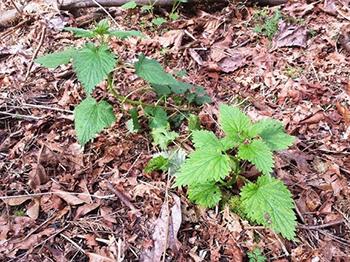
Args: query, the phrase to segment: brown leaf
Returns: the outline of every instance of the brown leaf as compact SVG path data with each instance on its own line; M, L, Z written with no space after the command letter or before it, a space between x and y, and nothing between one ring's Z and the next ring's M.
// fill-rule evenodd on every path
M143 251L141 255L141 261L148 262L156 262L160 261L164 251L169 247L176 253L178 249L178 241L176 237L181 224L182 217L181 212L180 199L176 195L172 194L175 202L174 206L171 209L171 214L167 201L164 202L159 215L158 219L156 220L154 230L152 236L153 242L154 244L152 249Z
M162 36L158 38L158 40L163 47L166 47L173 46L173 49L177 50L181 47L182 41L184 34L185 34L183 30L170 30L162 35Z
M39 234L34 234L30 236L24 240L20 242L15 245L15 249L25 250L29 249L33 247L41 241L44 236L50 236L55 233L56 230L53 228L47 228L38 233Z
M40 164L35 164L32 169L32 170L29 174L29 185L33 190L37 189L40 185L47 183L49 180L49 178L44 167Z
M318 123L323 120L324 120L325 117L323 112L321 111L319 111L314 114L301 121L300 120L300 124L314 124Z
M272 49L274 50L281 47L299 47L306 48L307 36L307 30L305 26L293 25L287 25L286 23L282 21L279 25L279 31L275 36L273 39L273 47Z
M39 214L40 206L40 200L38 198L34 198L27 209L26 213L30 218L34 219L34 220L38 218Z
M115 262L115 260L95 253L94 253L89 252L85 254L88 256L90 262Z
M22 204L26 201L30 199L32 199L32 197L16 197L12 198L10 197L7 199L2 199L5 203L11 206L17 206Z
M68 203L68 204L73 205L79 205L85 203L85 201L73 195L68 192L66 192L58 190L54 190L52 191L57 192L56 195L58 196Z
M344 121L347 126L350 124L350 113L349 109L348 109L340 104L339 102L336 102L336 107L338 111L342 116Z

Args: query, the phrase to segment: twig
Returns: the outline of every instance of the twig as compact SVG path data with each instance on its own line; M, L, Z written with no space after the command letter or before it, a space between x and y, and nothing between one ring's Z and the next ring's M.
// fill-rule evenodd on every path
M88 196L93 198L102 199L107 199L115 197L115 194L103 196L93 195L85 193L66 192L64 191L56 191L54 192L47 192L31 194L23 195L5 196L0 196L0 200L6 200L20 198L34 198L40 196L55 194L60 195L64 194L80 196Z
M302 229L315 230L321 229L344 223L344 220L342 219L340 220L339 220L332 222L324 224L318 225L298 225L297 227Z
M0 114L6 115L10 116L14 118L20 118L30 120L39 120L43 119L43 117L39 117L24 115L11 113L5 112L0 112Z
M15 4L13 0L10 0L12 4L15 8L19 14L23 14L22 13L23 10L22 10Z
M122 28L121 27L118 23L106 9L99 3L95 0L92 0L92 2L93 2L99 7L108 15L118 28Z
M138 216L142 215L141 214L141 213L130 201L125 195L118 190L114 188L112 184L108 181L107 182L107 186L118 198Z
M125 96L119 95L115 89L109 85L109 90L114 97L118 100L119 100L121 104L126 103L133 105L145 107L161 107L168 111L199 111L202 109L198 108L184 108L176 106L175 105L171 107L160 105L151 104L136 100L129 99Z
M26 81L30 73L32 67L34 63L34 60L37 56L41 47L42 47L46 33L46 26L44 26L41 34L40 40L38 46L35 51L33 55L30 63L27 70L25 77L23 81L24 82Z
M12 108L16 108L18 109L26 107L27 108L34 108L45 109L60 112L66 113L73 114L73 111L69 110L67 110L59 108L52 107L41 105L37 105L24 103L19 106L13 106L9 105L8 107Z
M87 253L76 243L71 239L62 233L60 235L72 244L81 252L85 254Z

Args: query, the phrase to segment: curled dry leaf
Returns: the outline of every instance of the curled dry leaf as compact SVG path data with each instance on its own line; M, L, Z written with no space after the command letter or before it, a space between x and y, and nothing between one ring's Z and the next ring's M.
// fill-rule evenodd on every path
M68 203L68 204L73 205L79 205L85 203L85 201L75 196L69 192L66 192L58 190L54 190L54 193L55 191L57 196L58 196Z
M34 190L36 190L39 186L48 182L49 180L49 178L44 167L40 164L35 164L32 169L32 170L29 174L29 186Z
M30 204L29 205L27 209L26 214L31 218L35 220L36 219L39 217L40 205L40 200L38 198L34 198Z
M32 197L13 197L12 199L11 195L8 199L3 199L1 200L10 206L17 206L22 204L26 201L30 199L32 199Z
M278 32L273 39L273 47L272 49L274 50L281 47L299 47L306 48L307 40L307 30L305 26L295 25L288 25L284 22L282 21L279 25L279 30Z
M178 50L181 47L182 41L184 34L185 34L183 30L170 30L162 35L162 36L158 38L158 40L163 47L165 47L174 46L172 47L174 50Z
M178 252L179 242L177 239L177 234L181 224L182 219L181 210L181 206L179 197L174 194L172 194L175 203L172 207L170 212L167 200L164 202L159 215L158 219L156 220L154 230L152 236L153 242L154 244L152 250L145 250L141 255L141 261L146 262L159 262L165 250L170 247L173 252Z

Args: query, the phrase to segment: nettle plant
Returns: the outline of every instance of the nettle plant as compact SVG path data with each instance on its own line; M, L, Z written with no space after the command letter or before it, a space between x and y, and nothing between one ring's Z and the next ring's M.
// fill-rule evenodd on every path
M254 123L242 112L238 108L222 104L219 108L219 123L226 136L219 139L213 132L201 130L191 132L195 149L179 170L176 179L175 186L187 186L189 199L195 203L205 207L214 207L228 194L231 200L227 201L233 205L233 209L251 221L270 228L290 240L295 238L296 218L293 210L294 204L291 194L283 182L275 178L271 175L274 165L273 152L287 148L294 143L294 137L285 133L282 122L271 119L264 119ZM255 183L249 181L241 175L248 162L253 164L262 174ZM230 193L237 179L242 179L247 183L241 188L239 198Z
M131 118L126 124L130 132L137 132L140 128L138 113L138 107L141 106L144 110L146 115L149 119L151 131L155 144L159 145L163 150L178 136L176 132L170 130L169 118L166 111L167 107L160 104L165 103L169 97L183 103L194 104L201 105L211 101L203 88L198 86L194 86L178 80L170 74L166 72L156 60L146 58L143 54L139 55L138 59L134 66L136 74L148 83L152 91L156 93L159 99L158 104L148 104L138 100L132 100L119 94L114 86L113 74L118 63L118 68L129 65L118 60L116 55L109 49L108 42L112 36L121 39L125 39L129 37L144 37L139 31L121 31L111 29L107 20L102 20L93 29L89 30L79 28L69 27L64 29L71 32L77 37L91 39L91 41L86 43L81 47L69 47L62 51L49 54L38 58L36 62L48 68L55 68L61 65L72 62L73 68L78 80L82 83L87 96L74 110L74 121L76 133L79 143L83 145L90 141L100 132L105 128L110 126L115 122L116 118L114 114L112 105L108 102L104 100L98 101L92 97L92 93L97 85L106 80L107 82L108 91L118 100L122 103L127 103L138 106L129 111Z

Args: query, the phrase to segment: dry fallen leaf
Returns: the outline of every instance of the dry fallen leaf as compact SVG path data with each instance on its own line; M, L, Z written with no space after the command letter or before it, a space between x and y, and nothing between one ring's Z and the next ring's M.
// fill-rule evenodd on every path
M40 205L40 200L38 198L34 198L30 204L29 205L27 209L26 214L31 218L35 220L36 219L39 217Z
M177 234L181 224L182 219L181 216L181 210L180 201L179 197L174 194L172 194L175 203L170 212L167 200L164 202L162 207L158 218L155 223L155 225L152 236L153 242L153 248L150 250L145 250L141 255L141 261L148 262L157 262L161 261L162 256L165 250L169 247L175 252L178 250L179 242L177 239Z
M273 39L272 43L272 50L274 50L281 47L299 47L306 48L307 36L307 30L305 26L295 25L288 25L284 22L282 21L279 25L279 30L278 32Z

